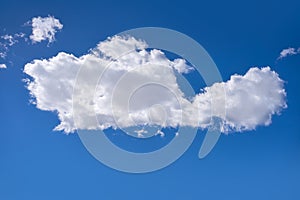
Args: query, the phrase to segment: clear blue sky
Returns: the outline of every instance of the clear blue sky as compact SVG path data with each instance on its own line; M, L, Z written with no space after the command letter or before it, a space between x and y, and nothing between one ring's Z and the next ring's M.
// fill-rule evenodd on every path
M299 75L300 55L292 56L276 62L281 50L288 47L300 47L300 2L296 0L278 1L155 1L20 1L2 1L0 3L0 35L22 31L30 35L30 28L21 26L33 17L52 15L59 19L65 27L56 36L57 41L48 47L46 42L30 45L23 42L11 48L6 60L0 60L9 67L0 71L0 121L2 129L0 133L0 199L7 200L28 199L32 200L39 199L146 199L228 199L233 200L274 199L285 199L296 200L300 198L300 129L298 124L300 107ZM45 112L39 110L29 103L29 95L22 80L25 76L22 71L25 64L36 58L47 58L63 51L79 56L107 37L128 29L146 26L153 26L169 28L187 34L205 47L219 68L225 81L234 73L243 74L252 66L271 66L286 83L288 108L279 116L275 116L271 125L240 134L222 135L213 151L204 160L199 160L197 154L205 132L200 131L191 147L181 158L167 168L147 174L129 174L116 171L105 166L93 158L83 146L77 134L66 135L51 130L59 123L55 113Z

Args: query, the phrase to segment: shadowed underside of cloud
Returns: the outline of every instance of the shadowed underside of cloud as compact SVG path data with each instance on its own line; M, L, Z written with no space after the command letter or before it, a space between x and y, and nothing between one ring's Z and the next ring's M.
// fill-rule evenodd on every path
M62 52L49 59L35 60L25 65L24 72L31 77L26 80L28 89L37 108L43 110L57 112L60 123L54 130L61 130L67 133L74 132L76 128L93 130L98 129L131 127L136 125L170 127L187 126L198 127L204 129L210 127L212 116L221 119L221 132L226 133L236 131L253 130L259 125L269 125L273 114L279 114L282 109L287 107L285 100L286 96L284 88L284 83L277 74L268 67L260 68L252 68L244 75L232 75L229 81L214 84L204 89L192 99L187 99L177 82L175 73L189 73L194 70L182 59L169 60L161 50L147 50L147 43L129 36L125 37L116 36L100 43L90 53L79 57ZM72 99L77 72L83 67L86 73L80 78L83 83L77 91L77 99ZM76 127L73 118L73 104L79 109L78 113L82 113L76 121ZM98 119L98 124L91 124L89 118L94 116L95 113ZM155 83L151 85L142 85L144 82ZM226 98L220 98L225 91ZM226 115L223 111L222 107L226 109ZM136 89L136 85L143 86ZM128 104L128 99L133 103ZM99 72L102 76L99 80ZM96 87L94 83L99 81Z

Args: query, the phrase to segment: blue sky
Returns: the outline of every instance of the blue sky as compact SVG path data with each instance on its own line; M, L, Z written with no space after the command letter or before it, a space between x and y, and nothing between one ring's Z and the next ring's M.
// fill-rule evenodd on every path
M0 35L22 32L31 35L31 27L23 24L35 17L52 15L59 19L64 26L55 36L57 40L47 46L47 41L35 44L21 41L10 48L5 59L0 60L8 69L0 69L0 89L1 93L0 104L2 130L0 134L0 199L183 199L299 199L300 163L300 130L298 125L300 100L298 79L300 55L289 56L277 61L280 51L289 47L300 48L300 12L300 2L295 1L250 1L246 2L236 1L177 1L169 2L153 1L149 2L133 1L97 1L70 2L50 1L0 1ZM39 110L29 103L30 96L22 79L27 77L23 72L24 65L34 59L49 58L62 51L79 56L85 54L99 42L122 31L145 26L165 27L179 31L190 36L205 47L217 65L224 80L228 80L232 74L244 74L253 66L270 66L285 82L288 108L282 111L281 116L273 116L271 126L260 126L254 131L222 135L212 152L201 161L197 156L205 131L199 131L193 143L183 156L174 163L161 170L145 174L129 174L117 171L107 167L92 157L84 147L76 133L68 135L51 130L59 123L56 114Z

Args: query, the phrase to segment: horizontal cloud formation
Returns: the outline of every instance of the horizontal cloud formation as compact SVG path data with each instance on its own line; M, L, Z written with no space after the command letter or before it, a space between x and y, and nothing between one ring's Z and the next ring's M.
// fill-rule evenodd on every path
M31 77L27 80L27 86L38 109L56 112L61 122L54 130L61 130L67 133L73 132L77 129L89 129L124 128L140 125L168 127L189 126L203 128L208 128L211 124L212 117L220 119L221 131L225 133L236 131L253 130L259 125L269 125L273 114L279 114L281 110L287 106L285 101L286 95L284 88L284 83L277 74L268 67L260 68L252 68L244 75L233 75L227 82L217 83L205 88L192 99L187 99L177 82L175 74L189 73L194 69L182 59L169 60L161 50L147 50L147 43L129 36L125 37L115 36L100 43L88 54L79 57L63 52L49 59L35 60L25 65L24 72ZM76 90L76 99L73 99L75 82L78 71L84 69L85 73L79 79L83 84ZM76 112L82 113L76 121L76 127L73 118L73 105L80 109ZM89 118L96 114L99 124L91 124ZM94 86L98 79L101 74L97 87ZM156 83L146 85L142 83ZM226 97L222 98L225 91ZM144 134L141 130L138 134Z
M282 59L288 56L300 54L300 48L296 49L296 48L289 47L291 48L284 49L281 51L279 57L278 56L277 60Z

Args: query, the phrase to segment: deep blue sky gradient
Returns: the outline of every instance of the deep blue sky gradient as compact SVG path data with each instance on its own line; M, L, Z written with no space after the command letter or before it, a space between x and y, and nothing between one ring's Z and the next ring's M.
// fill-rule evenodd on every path
M283 199L296 200L300 199L300 130L299 126L300 96L299 85L300 59L299 55L276 61L280 51L288 47L300 47L300 1L215 1L61 1L6 1L0 0L0 35L15 33L20 31L30 34L30 27L22 25L33 17L52 15L59 19L64 25L63 30L56 35L56 42L47 47L47 42L33 45L21 42L9 50L7 59L0 62L8 64L8 69L0 70L0 200L36 199L50 200L83 199L197 199L223 199L238 200ZM252 66L271 66L286 82L288 108L282 112L282 116L275 116L270 127L259 127L254 131L221 136L220 140L209 156L202 160L197 159L198 151L205 133L200 131L191 147L179 160L162 170L146 174L128 174L116 171L105 166L93 158L84 147L76 134L67 135L51 130L59 123L56 114L38 110L29 103L29 95L22 80L27 77L22 73L23 65L34 59L47 58L56 55L60 50L79 56L85 53L107 37L128 29L146 26L155 26L173 29L189 35L205 47L219 68L225 81L234 73L243 74Z

